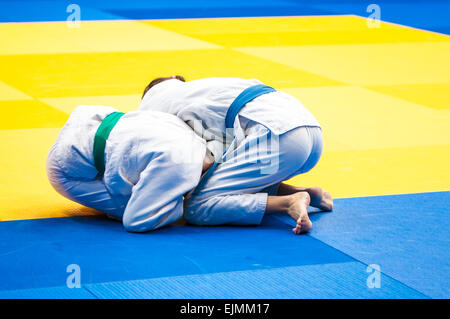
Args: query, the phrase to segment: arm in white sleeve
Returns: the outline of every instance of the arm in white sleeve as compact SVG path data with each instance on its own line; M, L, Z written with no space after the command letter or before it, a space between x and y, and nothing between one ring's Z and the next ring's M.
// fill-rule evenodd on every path
M183 215L183 195L192 189L198 183L199 175L196 179L192 173L191 166L185 163L174 163L169 160L167 155L161 154L154 158L152 158L147 167L141 172L139 180L132 190L132 194L124 212L123 219L123 225L127 231L136 232L143 232L156 229L172 223L180 219Z
M185 218L188 223L199 225L221 225L225 224L236 225L256 225L260 224L265 213L268 195L267 193L258 193L254 194L224 195L213 196L204 201L194 203L187 199L185 206Z

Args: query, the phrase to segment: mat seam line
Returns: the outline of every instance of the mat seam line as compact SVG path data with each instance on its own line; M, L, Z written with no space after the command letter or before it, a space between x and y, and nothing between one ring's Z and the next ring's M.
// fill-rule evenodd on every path
M427 298L432 299L434 299L433 298L418 290L395 278L388 274L383 271L380 270L381 273L392 280L410 289ZM309 236L317 240L330 247L335 249L349 257L358 262L368 267L369 267L369 265L362 261L337 248L332 246L321 240L317 238L312 235Z
M335 247L312 235L307 234L309 235L306 235L319 241L325 245L340 252L345 255L351 259L364 265L368 267L370 266L366 263L362 261ZM383 271L379 271L383 274L392 280L402 285L411 289L421 295L430 299L434 299L430 296L429 296L422 292L408 285L386 273ZM287 225L290 227L292 226L288 224L283 220L274 215L272 216L276 218L276 219Z
M83 286L83 290L84 289L94 297L96 298L94 299L104 299L96 295L91 291L90 291L88 287L89 283L87 286Z

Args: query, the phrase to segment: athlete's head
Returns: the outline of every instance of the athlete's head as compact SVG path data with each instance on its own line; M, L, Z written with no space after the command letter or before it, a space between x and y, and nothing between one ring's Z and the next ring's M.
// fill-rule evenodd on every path
M177 75L176 76L164 77L160 77L156 78L149 83L143 92L142 99L148 91L155 85L167 80L174 79L181 80L179 81L185 82L185 78L183 76Z

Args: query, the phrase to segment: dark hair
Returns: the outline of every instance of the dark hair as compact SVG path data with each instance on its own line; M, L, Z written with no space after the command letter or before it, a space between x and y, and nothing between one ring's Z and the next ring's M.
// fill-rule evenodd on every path
M143 92L142 99L148 91L154 86L164 81L172 79L177 79L183 82L186 82L185 78L183 76L177 75L176 76L166 77L160 77L156 78L149 83Z

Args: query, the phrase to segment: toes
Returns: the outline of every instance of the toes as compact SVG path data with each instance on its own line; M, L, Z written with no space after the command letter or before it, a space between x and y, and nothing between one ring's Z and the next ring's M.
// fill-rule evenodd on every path
M305 234L309 232L311 228L309 225L307 228L306 226L303 230L302 228L301 234Z
M300 233L303 234L305 234L309 232L312 227L312 225L304 225L304 227L302 227L302 229Z
M324 211L332 211L333 209L333 201L331 197L331 196L327 197L324 197L322 200L319 208L323 210Z
M300 234L305 234L309 232L309 231L312 227L312 223L309 221L298 221L298 222L295 228L292 229L293 233L297 235Z
M327 201L321 204L322 207L320 208L324 211L332 211L333 209L333 204L331 202Z

